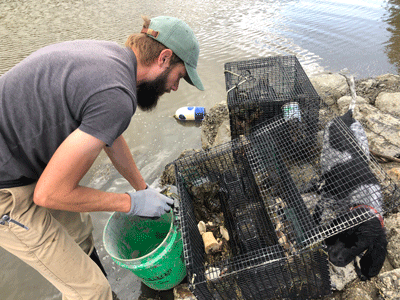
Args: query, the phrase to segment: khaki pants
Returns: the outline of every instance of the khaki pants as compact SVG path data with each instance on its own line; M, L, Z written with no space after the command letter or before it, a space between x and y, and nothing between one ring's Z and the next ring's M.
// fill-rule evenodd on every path
M51 210L35 205L33 201L34 184L28 186L0 189L0 218L6 214L15 220L27 226L29 231L13 223L6 223L0 226L0 246L33 267L57 288L63 295L63 299L75 299L112 300L112 294L110 285L100 269L88 256L93 250L94 245L92 234L93 227L89 213L79 213Z

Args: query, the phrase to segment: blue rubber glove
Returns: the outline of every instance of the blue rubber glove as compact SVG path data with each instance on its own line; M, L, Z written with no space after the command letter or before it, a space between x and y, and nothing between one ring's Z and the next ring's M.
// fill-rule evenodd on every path
M131 197L131 210L126 214L130 215L134 215L142 217L153 218L158 218L162 215L170 211L172 206L174 202L173 200L161 194L154 189L149 187L144 190L140 190L135 192L130 192L126 193Z

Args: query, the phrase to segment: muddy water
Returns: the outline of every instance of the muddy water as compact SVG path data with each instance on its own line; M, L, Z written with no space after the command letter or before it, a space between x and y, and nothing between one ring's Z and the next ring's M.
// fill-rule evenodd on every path
M171 118L177 108L188 105L200 105L209 108L226 99L223 70L225 62L275 55L296 55L309 75L330 71L336 72L346 68L358 79L388 73L398 74L400 67L400 0L383 1L371 0L326 0L270 1L266 0L240 1L201 0L197 1L179 0L154 1L142 0L131 1L125 0L108 1L104 0L67 1L51 0L1 0L0 5L0 75L33 51L48 44L71 39L101 39L114 41L122 45L130 32L138 32L142 23L140 15L169 15L184 19L192 28L200 41L201 51L198 69L207 91L201 92L182 81L178 91L162 98L158 108L150 113L138 112L134 117L125 136L144 177L149 184L155 184L165 165L175 159L186 148L201 148L200 128L196 126L184 126ZM8 300L61 299L61 295L35 271L0 249L0 298ZM93 213L96 244L110 277L110 281L122 300L135 299L140 295L140 286L137 278L131 273L117 267L105 253L102 243L102 231L110 213ZM102 154L82 183L86 185L109 191L122 192L130 189L129 185L119 176Z

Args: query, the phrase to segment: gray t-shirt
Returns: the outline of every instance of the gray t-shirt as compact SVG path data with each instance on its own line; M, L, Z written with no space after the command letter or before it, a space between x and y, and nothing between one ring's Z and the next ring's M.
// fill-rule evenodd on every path
M109 146L125 131L137 107L136 92L136 75L137 61L132 49L119 47L116 43L101 41L71 41L48 46L36 51L0 77L0 188L25 185L38 179L56 150L69 134L77 128L103 141Z

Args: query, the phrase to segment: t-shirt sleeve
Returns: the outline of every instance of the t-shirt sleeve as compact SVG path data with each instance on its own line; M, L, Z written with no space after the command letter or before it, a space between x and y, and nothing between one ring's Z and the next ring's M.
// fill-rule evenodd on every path
M105 142L107 146L112 146L113 142L126 130L134 113L135 109L131 97L121 89L115 88L117 89L110 89L96 93L90 97L82 109L82 120L79 129Z

